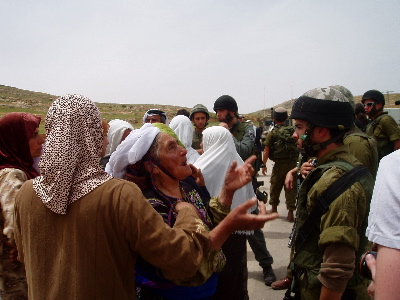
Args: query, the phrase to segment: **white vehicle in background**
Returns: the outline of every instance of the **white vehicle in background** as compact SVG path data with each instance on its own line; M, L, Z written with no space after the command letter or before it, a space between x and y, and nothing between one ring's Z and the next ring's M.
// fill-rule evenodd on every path
M388 116L389 115L394 118L394 119L398 125L399 127L400 125L400 108L384 108L383 110L386 112L388 112Z

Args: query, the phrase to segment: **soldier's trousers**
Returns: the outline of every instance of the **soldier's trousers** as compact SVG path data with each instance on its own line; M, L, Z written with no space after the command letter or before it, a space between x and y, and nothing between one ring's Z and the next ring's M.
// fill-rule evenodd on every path
M284 160L280 161L275 161L271 176L270 183L270 197L269 204L278 206L280 202L279 198L283 187L285 190L286 205L288 210L296 210L295 202L296 204L296 189L290 190L286 189L284 186L286 175L289 171L296 167L296 161ZM296 178L295 176L294 182L296 182Z

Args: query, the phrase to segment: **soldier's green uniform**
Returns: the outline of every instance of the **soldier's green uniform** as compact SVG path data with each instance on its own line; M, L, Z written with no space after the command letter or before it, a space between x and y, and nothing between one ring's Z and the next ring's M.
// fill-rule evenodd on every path
M383 112L378 116L370 123L366 127L365 131L368 135L372 136L376 139L377 143L378 155L379 160L384 156L394 151L394 146L393 142L396 140L400 140L400 130L394 119L385 112Z
M333 88L328 87L310 90L297 99L292 108L291 118L296 120L295 138L302 139L302 151L309 156L315 155L318 159L318 164L307 176L300 187L298 195L297 211L294 235L294 257L291 263L293 278L292 288L300 292L301 299L320 299L323 290L325 297L331 294L342 293L342 299L369 299L367 291L367 281L359 275L356 268L360 255L367 248L367 240L365 236L368 210L374 184L374 180L371 174L365 175L354 182L350 181L351 186L336 190L334 201L326 203L329 196L323 193L348 172L362 164L350 153L348 145L340 145L345 132L353 128L354 124L354 110L345 96ZM322 215L311 216L315 207L323 207L329 205ZM325 128L330 131L326 134L317 128ZM308 226L299 233L303 225L308 222Z
M232 132L234 142L238 153L243 160L244 161L253 154L253 151L255 139L255 134L253 125L237 121L230 129L231 134Z
M329 286L324 277L324 270L330 267L328 263L323 263L324 250L331 244L343 244L353 248L356 253L356 265L361 254L365 250L367 243L365 233L367 216L374 183L372 176L368 176L355 183L332 202L327 213L322 216L321 220L305 243L295 255L292 265L292 272L301 292L301 299L319 299L322 285L321 281L330 289L335 290L335 286ZM296 230L304 223L309 213L316 203L318 197L334 182L355 166L361 165L357 159L350 154L346 146L341 146L324 155L319 161L317 167L311 171L301 185L298 198ZM357 299L369 299L366 289L367 282L359 276L357 268L353 270L347 266L343 266L342 274L338 273L337 281L346 281L350 277L347 283L347 289L353 289L357 294ZM300 278L296 278L296 274L302 273Z
M205 106L201 104L196 104L190 112L189 119L194 123L194 118L196 113L200 113L204 114L206 118L206 122L204 128L200 128L201 132L196 131L196 124L193 124L194 125L192 143L192 148L197 150L201 148L200 143L201 145L203 135L202 132L208 124L209 118L209 114L208 110Z
M200 144L202 141L203 134L198 132L194 129L193 131L192 148L195 149L201 149L201 148Z
M350 150L350 153L354 155L370 172L375 179L377 171L379 162L378 158L377 145L376 140L372 137L361 131L358 127L354 126L354 127L345 133L343 140L343 144L348 146Z
M296 210L296 189L288 190L284 185L286 174L296 166L298 156L298 152L295 139L292 139L292 143L288 143L285 141L280 141L281 137L280 131L288 130L292 135L295 129L291 126L285 125L277 125L272 131L268 133L264 142L264 145L270 148L269 158L275 162L270 179L270 198L269 205L278 206L280 202L279 198L283 187L285 191L286 205L288 210Z

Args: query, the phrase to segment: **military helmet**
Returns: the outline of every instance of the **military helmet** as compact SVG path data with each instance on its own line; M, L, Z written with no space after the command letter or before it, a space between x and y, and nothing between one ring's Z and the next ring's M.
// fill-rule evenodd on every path
M346 97L353 108L354 110L355 106L355 103L354 98L351 92L345 87L341 85L333 85L328 87L333 88L337 90L343 94Z
M280 122L284 121L288 118L288 114L287 110L283 107L278 107L274 110L273 115L273 119L274 119Z
M380 91L376 90L370 90L366 92L365 92L362 97L362 102L363 104L365 100L374 100L374 102L379 103L383 103L381 104L385 105L385 100L384 96Z
M315 88L305 93L294 102L290 118L304 120L316 126L340 130L349 129L354 126L354 111L347 98L342 93L335 89L330 87L325 88Z
M228 95L224 95L222 96L221 96L216 100L214 104L214 108L213 108L215 112L220 109L228 109L229 111L233 111L237 112L238 111L238 107L236 102L234 98Z
M200 112L205 114L206 116L207 121L208 121L210 117L209 114L207 107L201 104L198 104L194 106L190 113L190 115L189 117L192 122L194 114Z

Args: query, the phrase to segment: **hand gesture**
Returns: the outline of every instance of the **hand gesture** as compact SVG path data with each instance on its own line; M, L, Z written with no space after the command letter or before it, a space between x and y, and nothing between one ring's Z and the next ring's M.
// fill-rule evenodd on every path
M251 163L255 161L257 157L253 155L246 160L242 165L236 168L238 162L234 161L228 170L226 174L224 184L224 188L229 192L234 192L238 189L242 187L251 181L254 173L254 170Z
M192 171L192 176L195 180L197 184L201 187L204 187L205 185L205 181L200 169L196 168L194 165L190 164L189 165Z

